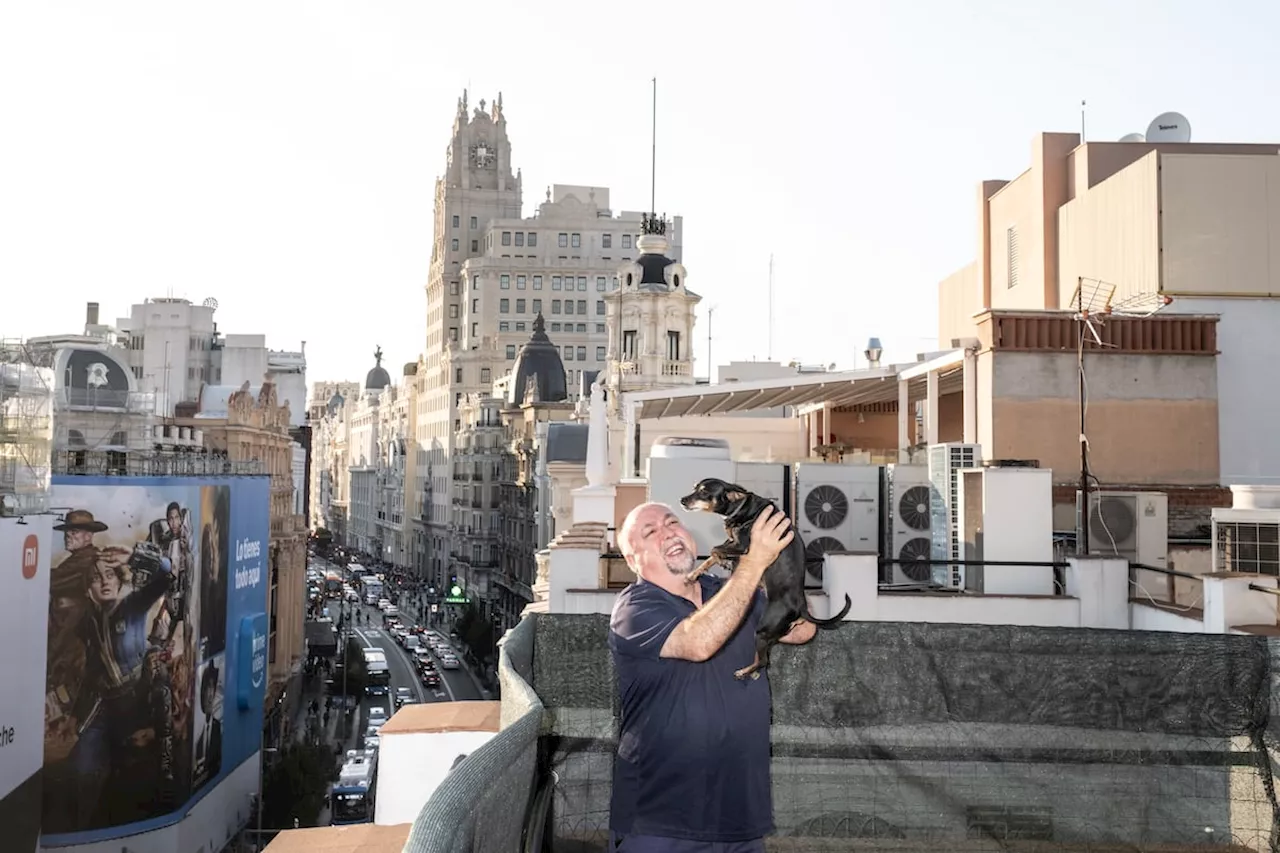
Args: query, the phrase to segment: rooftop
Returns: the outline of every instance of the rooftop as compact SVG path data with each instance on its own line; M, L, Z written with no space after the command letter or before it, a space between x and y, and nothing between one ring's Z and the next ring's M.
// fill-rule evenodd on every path
M494 701L452 701L448 702L410 704L400 709L379 731L379 735L422 733L466 732L498 732L502 703Z
M410 830L410 824L383 826L373 824L354 825L300 829L281 832L264 848L269 853L401 853Z

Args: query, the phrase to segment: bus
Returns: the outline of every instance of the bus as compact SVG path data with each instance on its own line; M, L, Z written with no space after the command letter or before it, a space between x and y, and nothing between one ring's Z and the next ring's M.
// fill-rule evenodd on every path
M382 582L371 576L367 576L362 579L362 587L365 603L369 605L376 605L383 595L383 586Z
M369 696L388 695L390 691L390 673L385 653L380 649L366 649L365 654L365 660L367 677L366 692Z
M376 753L365 753L350 757L342 766L339 779L332 787L330 801L331 825L347 825L373 822L376 773Z
M324 587L324 591L327 597L332 598L341 598L343 591L343 583L342 578L339 572L335 570L330 570L326 572Z

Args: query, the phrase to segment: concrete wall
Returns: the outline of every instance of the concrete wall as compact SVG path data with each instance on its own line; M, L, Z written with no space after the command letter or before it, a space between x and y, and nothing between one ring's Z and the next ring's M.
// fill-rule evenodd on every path
M1087 354L1085 360L1088 389L1087 427L1093 472L1106 484L1216 484L1218 480L1218 435L1217 372L1214 359L1196 356ZM1079 476L1079 416L1077 359L1075 353L987 352L979 356L980 374L990 373L991 389L990 417L979 419L979 436L986 458L1028 458L1055 470L1055 482L1068 482Z

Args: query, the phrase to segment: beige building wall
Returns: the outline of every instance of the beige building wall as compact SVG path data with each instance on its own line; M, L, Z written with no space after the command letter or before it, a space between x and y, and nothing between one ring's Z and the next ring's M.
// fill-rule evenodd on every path
M979 265L976 261L955 272L940 284L938 290L938 347L947 348L951 341L974 336L976 329L974 317L982 303L981 278L979 272Z

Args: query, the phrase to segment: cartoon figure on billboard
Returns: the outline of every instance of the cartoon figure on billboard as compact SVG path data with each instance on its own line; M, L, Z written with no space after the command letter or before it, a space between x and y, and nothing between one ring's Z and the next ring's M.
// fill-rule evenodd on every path
M226 486L203 486L202 491L201 581L200 602L200 658L204 660L224 651L226 643L228 565L230 560L230 489Z
M55 591L50 604L50 650L47 689L45 819L45 833L73 832L120 825L170 812L190 794L194 632L187 627L190 577L196 572L189 510L179 501L159 497L148 487L69 487L63 492L77 499L56 529L63 531L66 553L53 570ZM170 490L190 499L194 491L180 487ZM152 520L162 510L166 518Z
M195 763L194 768L195 784L197 788L206 780L216 777L221 768L222 752L222 725L224 690L218 658L203 664L199 682L199 717L204 721L197 726L198 731L195 741Z

